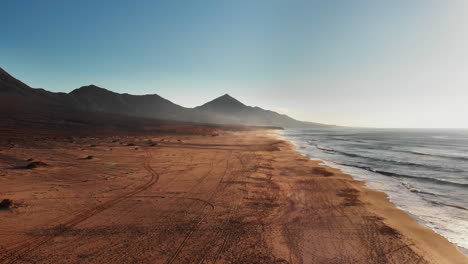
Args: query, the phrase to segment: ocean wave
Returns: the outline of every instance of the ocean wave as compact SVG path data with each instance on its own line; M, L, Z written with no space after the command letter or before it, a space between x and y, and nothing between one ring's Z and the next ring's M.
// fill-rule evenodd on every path
M427 156L434 156L430 154L425 152L419 151L401 151L404 152L411 153L413 154Z
M432 153L428 151L415 150L395 149L396 146L392 144L383 143L375 145L375 143L361 141L359 140L339 138L334 138L330 140L341 141L345 141L357 143L366 143L364 144L359 144L359 148L382 151L380 150L392 151L411 154L416 155L432 157L447 159L457 160L468 161L468 156L454 155L446 154ZM330 147L324 147L319 149L330 151L337 151ZM312 142L308 142L313 144L318 146ZM317 139L313 141L318 141Z
M334 152L336 151L332 148L323 146L315 145L316 148L322 150L329 152Z
M417 176L407 175L390 172L371 168L372 167L349 164L339 164L344 166L353 167L361 169L380 174L386 176L398 178L406 178L415 180L419 181L430 182L443 185L448 185L455 186L461 188L468 188L468 183L462 183L450 181L434 178L423 177Z
M428 195L437 196L436 194L429 192L423 191L419 189L418 189L409 183L405 182L403 182L402 185L408 189L410 191L416 193L424 194Z
M432 170L446 172L463 173L464 171L451 168L447 168L439 166L423 164L415 163L411 162L403 161L392 160L366 156L337 150L332 148L326 147L322 147L315 145L318 149L326 151L328 153L335 153L350 157L357 158L384 163L390 163L396 165L402 166L417 167Z
M413 154L418 155L435 157L440 158L450 159L455 160L459 160L468 161L468 156L460 156L450 155L436 154L422 151L408 150L397 150L400 152Z
M462 206L450 204L440 202L436 201L432 201L432 199L430 202L437 205L447 206L452 207L463 210L467 210L468 212L468 208L466 208Z

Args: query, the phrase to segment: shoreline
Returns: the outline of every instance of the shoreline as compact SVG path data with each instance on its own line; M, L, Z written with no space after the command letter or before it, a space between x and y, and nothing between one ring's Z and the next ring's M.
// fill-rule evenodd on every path
M355 179L352 175L342 172L339 168L335 168L325 164L319 159L315 160L303 155L299 152L296 144L285 137L276 133L268 135L284 141L288 143L292 151L324 168L328 170L337 172L357 183L358 188L364 193L363 198L368 204L370 210L383 218L385 223L391 227L397 230L414 242L412 249L421 254L424 258L429 257L439 263L468 263L468 256L455 244L451 242L446 238L420 223L413 217L403 210L397 207L397 205L391 202L387 194L383 191L372 189L366 186L367 181Z
M13 200L13 207L0 211L0 249L0 263L62 263L66 262L87 263L233 263L332 263L389 264L466 263L467 259L453 244L419 224L387 200L385 194L365 188L363 183L338 170L308 159L297 152L291 142L272 135L272 130L239 131L235 132L220 130L216 136L201 134L173 134L157 135L57 138L53 136L39 140L28 137L1 151L0 168L0 181L4 187L0 198ZM32 160L43 161L48 166L32 169L23 169Z

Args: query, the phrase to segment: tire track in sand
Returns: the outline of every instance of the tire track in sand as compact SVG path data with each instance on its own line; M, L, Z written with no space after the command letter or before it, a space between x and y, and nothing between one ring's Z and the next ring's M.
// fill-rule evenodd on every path
M231 150L228 157L226 160L226 166L223 174L220 179L215 191L211 196L208 201L212 201L215 196L223 192L227 187L229 182L239 177L245 177L248 165L245 162L241 157L241 155L237 157L242 168L242 175L232 175L226 182L224 179L227 173L231 168L232 166L230 162L232 156L232 152ZM198 230L200 225L207 219L210 212L205 212L205 207L201 211L201 217L194 226L184 238L182 242L171 256L165 263L168 264L172 264L179 256L183 249L188 243L194 233ZM214 252L214 264L218 260L228 245L230 237L231 237L233 232L232 228L227 228L227 230L219 231L214 234L214 238L210 240L209 244L221 242L220 248ZM232 203L226 219L223 223L223 225L229 225L239 208L242 198L240 197ZM200 256L202 257L196 263L204 263L209 254L207 248ZM253 161L257 162L256 157Z
M166 262L166 264L172 264L178 257L182 250L190 239L194 232L195 233L198 229L198 228L208 216L209 212L205 212L207 206L206 205L201 209L200 213L201 217L190 231L186 235L175 251L171 256ZM207 203L212 204L213 202L213 198L219 193L225 189L225 185L222 186L224 187L219 188L219 187L223 182L223 180L229 170L230 166L230 161L232 154L232 150L230 150L226 162L225 168L216 187L214 188L215 190L208 200L206 200ZM211 208L214 209L214 206Z
M31 252L77 225L97 214L137 194L146 190L158 182L160 177L159 173L157 172L151 167L150 162L152 158L152 155L150 151L146 150L146 155L143 167L149 172L150 178L146 183L124 194L114 198L97 206L83 212L75 216L67 222L60 224L54 228L55 230L49 235L24 241L22 244L5 249L3 256L0 258L0 262L7 264L13 263L26 254Z

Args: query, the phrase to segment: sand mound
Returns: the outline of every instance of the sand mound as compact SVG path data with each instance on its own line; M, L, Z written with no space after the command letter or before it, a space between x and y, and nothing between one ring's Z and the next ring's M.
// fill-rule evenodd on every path
M45 163L40 161L37 161L29 163L26 167L28 169L32 169L37 168L46 167L49 165Z

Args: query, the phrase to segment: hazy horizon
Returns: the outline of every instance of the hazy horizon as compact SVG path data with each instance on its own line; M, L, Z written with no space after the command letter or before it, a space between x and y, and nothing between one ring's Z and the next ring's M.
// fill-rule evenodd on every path
M468 21L468 2L462 0L444 1L429 0L401 1L287 1L205 1L201 2L177 1L139 1L137 5L126 1L34 1L21 0L4 3L0 23L5 25L0 44L1 67L18 79L33 87L58 92L68 92L84 85L93 84L119 93L140 94L157 94L177 104L187 107L198 106L227 93L247 105L256 106L286 114L299 120L356 127L399 128L468 128L468 50L468 33L465 28Z

